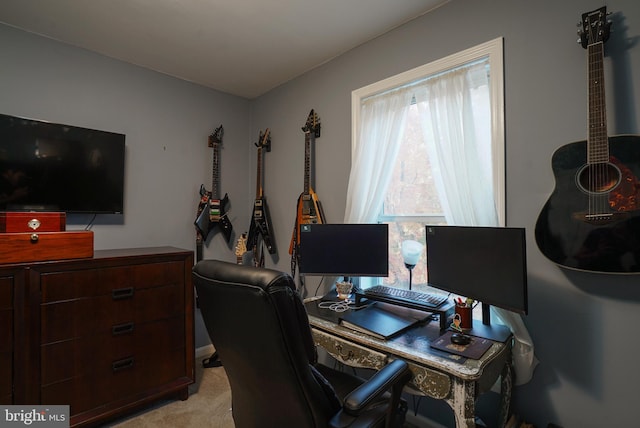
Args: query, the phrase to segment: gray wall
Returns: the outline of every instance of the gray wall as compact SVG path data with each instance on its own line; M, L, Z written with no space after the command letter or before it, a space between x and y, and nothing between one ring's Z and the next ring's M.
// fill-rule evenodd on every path
M96 227L96 248L171 245L194 249L193 221L199 184L210 180L210 153L205 138L219 123L226 127L222 155L222 192L228 192L233 205L231 219L237 233L247 229L255 186L255 146L259 131L269 127L272 133L272 151L265 154L265 192L271 212L279 253L276 258L267 257L267 266L289 271L288 247L294 220L296 199L302 190L304 145L302 127L311 107L321 116L322 135L315 144L315 187L330 222L342 222L350 163L350 91L497 37L504 37L507 165L507 225L527 228L530 313L525 319L541 362L531 383L514 389L515 412L541 428L551 421L565 427L637 426L634 410L640 373L633 369L640 343L626 340L640 320L640 277L565 272L546 260L535 245L533 232L538 213L555 186L549 160L556 147L586 138L586 52L576 42L576 25L581 13L603 6L595 1L454 0L439 9L355 49L251 102L216 92L5 27L0 27L0 112L126 133L128 147L126 212L123 219L99 218ZM634 0L617 0L606 3L613 15L615 31L607 44L606 72L609 134L638 133L637 101L640 97L640 49L637 44L640 27L640 5ZM233 244L227 245L218 233L206 248L205 256L234 261ZM450 425L450 415L438 403L424 403L421 408L435 412L429 416ZM490 394L482 402L484 415L493 410ZM307 291L314 293L317 282L315 278L309 281ZM83 227L82 218L74 227Z
M245 165L249 156L249 101L156 73L5 26L0 26L0 51L3 57L0 68L0 113L115 132L126 134L126 180L124 216L98 216L93 230L96 249L166 245L195 249L195 230L193 224L199 199L198 189L201 183L211 189L212 151L207 145L207 137L219 124L225 126L221 154L221 191L229 193L233 211L232 220L249 222L245 208L250 201L246 193L250 178L243 169L234 165ZM69 229L84 227L91 218L72 214L68 220ZM217 246L224 239L217 235L205 254L211 256L226 249Z

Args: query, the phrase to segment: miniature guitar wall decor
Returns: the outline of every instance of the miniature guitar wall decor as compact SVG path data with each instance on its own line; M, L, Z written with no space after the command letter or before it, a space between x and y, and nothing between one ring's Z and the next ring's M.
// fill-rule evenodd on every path
M272 238L273 234L267 203L263 190L263 150L271 152L271 140L269 127L265 132L259 134L259 142L255 144L257 148L257 175L256 196L254 203L252 217L247 239L247 247L253 251L254 255L254 264L259 267L264 267L264 256L263 252L259 246L259 238L262 237L262 242L270 254L275 254L276 250L275 243Z
M640 136L623 135L608 137L605 101L604 67L604 44L609 37L610 23L606 21L606 7L582 14L580 41L588 53L588 139L563 146L552 155L552 167L556 182L555 189L541 211L535 227L536 242L543 254L558 265L571 269L594 272L629 273L640 273L640 182L637 178L640 174Z
M232 232L232 224L228 218L226 208L229 199L226 193L221 200L219 194L219 148L222 143L223 128L221 124L208 138L208 146L213 148L212 177L212 184L211 191L207 191L203 183L200 188L200 200L196 219L194 223L196 227L197 260L202 260L202 245L210 233L219 226L225 237L228 243L230 241Z
M292 255L292 274L295 269L295 264L297 257L297 250L300 240L300 228L302 224L321 223L326 223L324 214L320 200L310 184L310 159L311 145L315 143L315 139L320 137L320 123L319 118L312 108L309 114L305 124L302 128L305 136L304 180L304 189L297 201L297 211L295 224L289 248L289 254Z
M242 233L240 237L238 238L235 252L237 264L241 265L245 264L243 262L243 257L244 255L247 251L247 235L246 233Z

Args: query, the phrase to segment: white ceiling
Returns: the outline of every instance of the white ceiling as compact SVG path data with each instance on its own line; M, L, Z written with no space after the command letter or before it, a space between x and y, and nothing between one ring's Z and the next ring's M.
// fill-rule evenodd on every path
M114 58L245 98L254 98L304 73L357 46L434 9L449 0L0 0L0 22Z

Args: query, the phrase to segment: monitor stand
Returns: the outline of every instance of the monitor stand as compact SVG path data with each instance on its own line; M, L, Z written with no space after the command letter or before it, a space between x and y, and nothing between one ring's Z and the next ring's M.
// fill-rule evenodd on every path
M510 338L512 334L510 329L503 325L492 325L490 321L490 305L482 303L482 324L475 322L472 329L466 330L463 332L469 335L488 339L501 342L505 342Z
M413 304L410 302L404 302L379 296L370 296L366 295L360 290L354 288L355 302L357 306L365 305L369 302L375 301L379 301L399 306L418 310L431 313L438 316L440 330L445 331L448 327L451 321L452 315L453 317L455 305L452 303L447 301L437 308L427 308L418 304Z

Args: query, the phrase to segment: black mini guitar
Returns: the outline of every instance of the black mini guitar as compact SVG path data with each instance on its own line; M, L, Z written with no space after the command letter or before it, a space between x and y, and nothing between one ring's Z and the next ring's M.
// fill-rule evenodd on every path
M247 247L254 252L255 265L260 267L264 266L264 258L259 247L259 238L261 237L264 244L270 254L275 254L276 250L275 243L272 239L273 235L267 203L263 190L263 150L271 152L271 141L269 128L267 128L263 135L262 131L259 136L259 142L255 144L257 148L257 175L256 196L253 209L252 217L247 239Z
M556 181L555 189L539 215L535 229L536 242L544 255L558 265L572 269L595 272L628 273L640 273L640 182L637 178L640 174L640 136L620 136L608 137L605 103L605 91L603 62L604 54L604 44L609 37L610 23L606 21L606 6L582 15L581 43L588 53L588 140L568 144L557 150L552 157L552 167Z
M196 227L197 260L202 260L202 245L212 231L219 225L228 243L230 241L232 233L232 224L228 218L226 208L229 199L227 193L221 200L219 196L219 150L223 131L222 124L208 138L208 146L213 148L212 177L212 184L211 191L207 191L203 183L200 188L200 200L196 219L194 223Z

